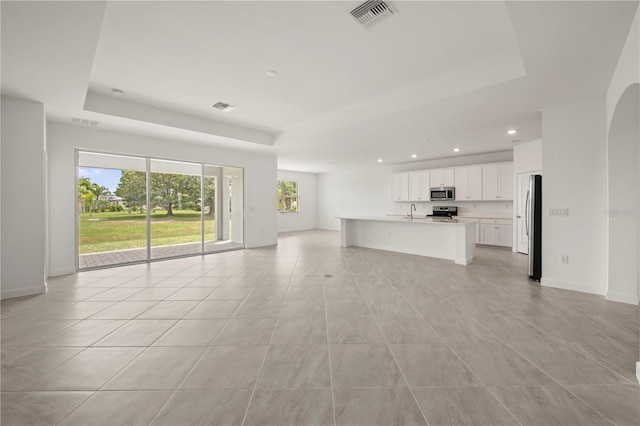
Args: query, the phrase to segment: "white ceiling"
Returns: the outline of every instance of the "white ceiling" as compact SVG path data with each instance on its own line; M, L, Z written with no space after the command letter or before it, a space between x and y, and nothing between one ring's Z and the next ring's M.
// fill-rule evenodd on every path
M281 169L320 172L372 165L381 157L386 164L412 161L410 154L419 155L414 161L511 149L513 139L525 141L541 138L541 109L605 93L630 26L638 2L472 2L391 1L398 13L365 31L348 13L361 2L344 1L256 2L2 2L2 93L45 102L50 120L69 122L72 116L97 120L102 128L246 149L276 152ZM237 106L235 110L223 114L209 106L220 100ZM517 136L506 136L507 128L519 128ZM266 70L277 70L278 77L267 77ZM113 95L111 88L124 90L124 96ZM462 150L453 155L454 146Z

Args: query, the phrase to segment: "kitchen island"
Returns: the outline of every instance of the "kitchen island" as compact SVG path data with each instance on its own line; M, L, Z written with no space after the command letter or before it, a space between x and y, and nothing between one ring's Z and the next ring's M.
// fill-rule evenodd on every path
M379 217L339 217L341 224L341 246L345 247L354 246L452 260L457 264L466 265L472 262L475 255L475 223L427 218L417 218L411 219L398 216L381 216Z

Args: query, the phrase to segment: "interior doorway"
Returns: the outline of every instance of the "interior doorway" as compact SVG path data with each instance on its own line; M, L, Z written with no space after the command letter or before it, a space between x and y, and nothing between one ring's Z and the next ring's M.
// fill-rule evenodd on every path
M640 118L640 85L636 83L628 86L619 99L614 112L609 130L608 141L608 208L607 212L609 236L608 283L607 297L610 300L638 304L640 293L640 271L638 270L640 262L640 142L639 122Z

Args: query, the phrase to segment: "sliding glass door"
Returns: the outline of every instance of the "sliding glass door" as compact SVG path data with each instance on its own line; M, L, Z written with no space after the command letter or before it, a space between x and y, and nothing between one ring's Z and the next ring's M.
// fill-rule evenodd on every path
M78 269L85 269L235 249L244 247L244 169L240 168L151 158L136 157L78 151L77 168L77 215Z
M199 204L201 197L201 164L151 159L150 163L151 259L155 259L201 253L202 249L201 211Z
M77 184L77 227L78 267L82 269L107 266L128 262L143 261L147 259L146 158L78 152Z

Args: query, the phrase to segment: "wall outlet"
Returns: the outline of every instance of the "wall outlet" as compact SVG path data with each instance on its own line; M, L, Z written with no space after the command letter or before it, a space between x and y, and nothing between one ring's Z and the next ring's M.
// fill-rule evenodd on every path
M560 263L564 264L568 264L569 262L569 256L565 254L562 254L560 257Z
M569 216L569 209L567 208L549 208L548 211L548 216Z

